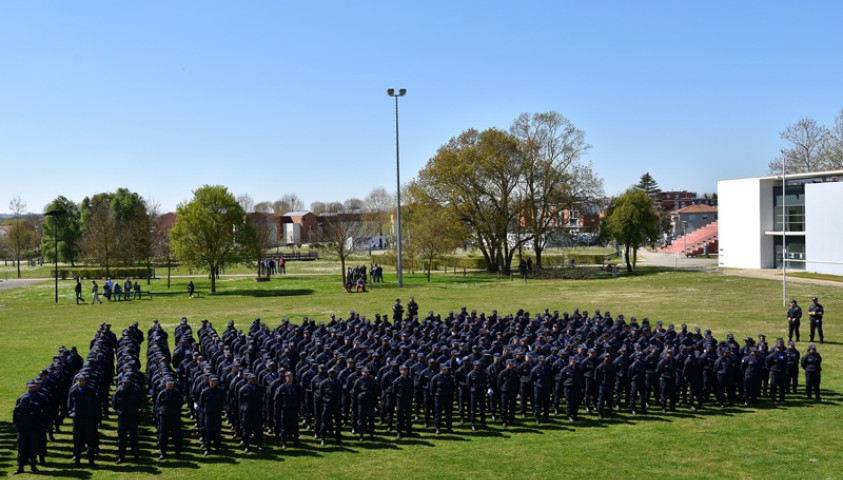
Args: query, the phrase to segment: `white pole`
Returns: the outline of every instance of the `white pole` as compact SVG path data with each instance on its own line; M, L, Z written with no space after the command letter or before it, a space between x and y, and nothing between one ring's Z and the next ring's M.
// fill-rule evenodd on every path
M787 295L786 276L787 262L786 235L787 223L786 204L786 156L782 153L782 280L783 302L783 306L787 306Z

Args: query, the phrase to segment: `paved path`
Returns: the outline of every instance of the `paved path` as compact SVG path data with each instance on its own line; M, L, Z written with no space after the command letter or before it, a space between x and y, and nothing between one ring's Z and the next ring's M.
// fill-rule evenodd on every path
M720 269L717 259L710 259L694 257L686 258L672 254L654 253L642 248L638 252L638 260L640 264L647 265L681 269L704 269L714 271L729 275L781 281L782 277L781 270L775 269ZM820 279L804 278L792 276L787 276L787 282L813 284L834 287L843 288L843 282Z
M33 284L45 281L47 279L10 279L5 281L0 281L0 291L7 290L15 288L24 287Z

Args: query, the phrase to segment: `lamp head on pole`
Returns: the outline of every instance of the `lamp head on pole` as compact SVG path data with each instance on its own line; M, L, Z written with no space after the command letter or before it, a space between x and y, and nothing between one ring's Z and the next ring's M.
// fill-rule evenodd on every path
M403 96L406 94L407 90L402 88L401 90L400 88L397 94L395 93L395 89L391 88L390 87L387 91L388 95L394 97L398 97Z

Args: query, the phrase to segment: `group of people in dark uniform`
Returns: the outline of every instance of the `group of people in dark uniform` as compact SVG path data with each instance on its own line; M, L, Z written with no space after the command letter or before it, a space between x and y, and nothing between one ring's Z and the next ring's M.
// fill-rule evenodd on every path
M399 439L415 435L418 428L451 432L456 421L475 430L487 427L487 420L500 422L504 428L529 418L540 426L562 411L569 422L576 422L583 411L603 419L625 410L636 416L658 407L664 412L683 405L695 411L713 400L721 407L741 402L748 406L765 397L781 403L798 390L800 367L804 372L806 395L820 401L822 358L812 344L803 356L793 343L779 338L770 346L763 334L739 344L731 333L719 341L707 330L630 318L599 311L545 312L533 315L523 310L504 316L493 310L489 316L466 308L440 316L431 311L422 318L413 297L406 308L397 299L391 314L376 314L373 321L351 310L346 319L331 315L327 323L305 318L300 325L284 319L274 328L256 318L244 332L230 320L221 333L206 319L196 331L183 317L170 335L156 319L146 335L146 374L140 371L140 350L145 337L134 323L117 338L106 323L100 326L84 361L75 349L62 349L17 402L14 417L18 432L19 470L44 460L47 441L67 417L73 418L74 464L79 466L83 452L92 466L98 457L99 426L110 410L117 415L118 463L126 461L127 455L139 462L138 427L148 402L161 458L179 457L184 449L183 429L199 436L206 457L221 450L224 424L244 452L263 449L270 438L283 448L298 445L304 430L322 443L343 441L347 431L360 441L373 438L377 426Z

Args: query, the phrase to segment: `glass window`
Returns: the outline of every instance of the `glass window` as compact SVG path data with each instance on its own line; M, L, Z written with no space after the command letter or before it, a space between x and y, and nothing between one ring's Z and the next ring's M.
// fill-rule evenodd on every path
M804 184L798 184L792 185L788 184L786 197L782 198L782 187L778 186L774 187L774 231L781 231L783 224L783 215L786 220L786 231L797 232L805 232Z

